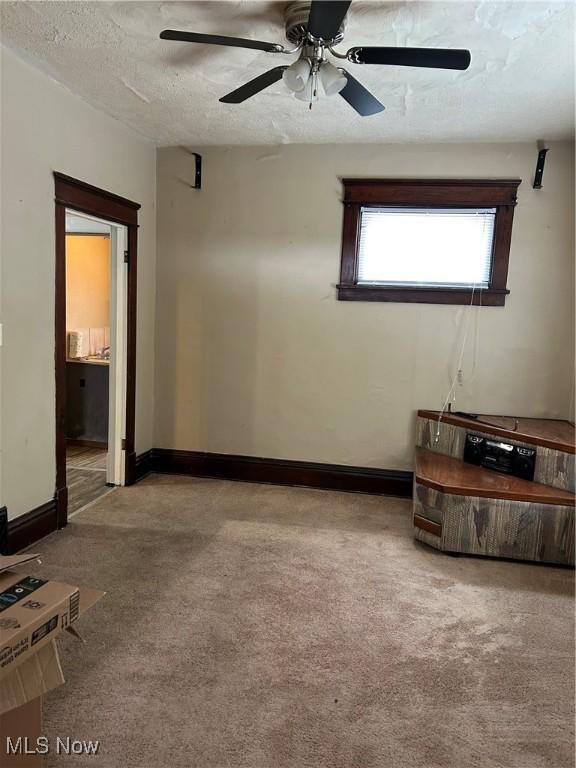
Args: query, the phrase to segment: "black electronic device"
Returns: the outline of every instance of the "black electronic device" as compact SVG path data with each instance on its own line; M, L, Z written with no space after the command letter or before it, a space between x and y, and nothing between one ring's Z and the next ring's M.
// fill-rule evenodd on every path
M514 445L496 440L492 440L480 435L467 434L466 439L463 458L465 462L481 466L531 481L534 477L536 454L536 449Z

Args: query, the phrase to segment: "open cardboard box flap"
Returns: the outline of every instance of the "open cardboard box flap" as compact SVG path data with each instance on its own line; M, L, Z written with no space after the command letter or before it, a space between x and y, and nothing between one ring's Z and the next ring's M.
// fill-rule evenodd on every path
M18 566L38 559L40 554L26 553L21 555L0 556L0 573Z
M79 611L79 615L83 615L88 610L106 594L104 591L86 587L80 587L79 590L80 598Z

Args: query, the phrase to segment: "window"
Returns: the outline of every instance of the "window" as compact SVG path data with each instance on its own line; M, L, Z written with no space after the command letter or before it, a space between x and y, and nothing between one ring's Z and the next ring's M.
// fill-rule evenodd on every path
M491 260L496 209L437 209L362 207L361 212L358 257L358 284L399 286L474 287L488 288L490 282Z
M341 269L338 298L344 300L391 301L464 304L471 303L502 307L508 292L506 284L513 212L519 180L499 181L454 181L344 180L344 220Z

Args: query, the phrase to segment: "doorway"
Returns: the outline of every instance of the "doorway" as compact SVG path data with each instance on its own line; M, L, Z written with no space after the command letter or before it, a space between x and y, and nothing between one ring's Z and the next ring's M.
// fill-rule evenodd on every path
M68 515L72 514L117 486L124 485L124 463L122 459L123 426L125 421L126 269L124 254L126 247L126 226L103 220L66 208L66 470L68 493Z
M133 482L135 465L134 441L136 308L136 241L138 204L60 174L55 174L56 200L56 486L55 493L59 527L65 526L69 516L115 487Z

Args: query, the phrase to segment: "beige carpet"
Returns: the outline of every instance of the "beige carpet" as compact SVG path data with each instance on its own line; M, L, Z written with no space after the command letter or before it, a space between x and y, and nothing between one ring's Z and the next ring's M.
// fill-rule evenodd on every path
M99 757L51 758L46 765L100 766L107 768L563 768L573 765L573 571L558 568L442 555L411 540L410 502L397 499L156 475L129 489L117 490L74 518L67 529L42 542L40 574L107 589L108 596L79 622L86 645L67 637L60 643L67 684L46 697L46 734L102 741Z

